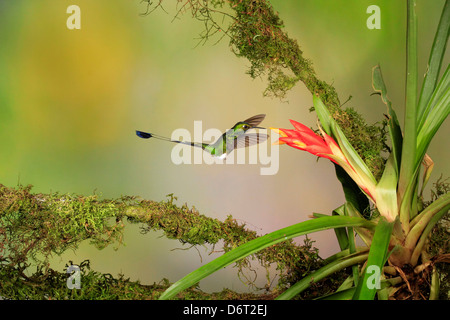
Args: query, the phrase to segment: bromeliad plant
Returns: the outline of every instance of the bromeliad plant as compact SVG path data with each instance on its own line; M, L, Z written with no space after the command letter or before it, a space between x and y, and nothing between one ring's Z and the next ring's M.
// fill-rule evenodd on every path
M446 1L431 50L426 74L419 94L417 88L417 20L415 12L415 0L407 0L407 59L405 121L402 129L389 99L379 66L373 67L373 87L387 106L388 126L391 144L389 154L382 177L377 181L370 170L352 146L318 95L313 95L313 104L319 120L320 135L298 122L291 120L294 129L272 129L280 135L279 142L332 161L336 167L336 173L343 186L346 203L334 210L332 215L314 214L314 218L271 233L244 244L196 270L174 284L162 295L160 299L169 299L179 292L193 285L203 278L238 260L279 242L302 235L327 229L334 229L342 251L326 259L327 264L291 286L280 295L277 299L291 299L314 283L346 267L352 267L352 274L336 293L326 298L345 299L374 299L375 295L380 299L388 299L396 290L396 286L409 280L404 268L413 267L417 274L429 266L433 273L429 299L437 298L439 282L432 261L426 251L426 241L433 227L450 210L450 194L445 194L423 209L421 199L422 192L429 179L433 164L426 152L433 137L450 112L450 70L448 64L443 75L439 77L450 29L450 1ZM355 243L355 232L365 243L366 247L357 247ZM367 208L380 214L370 216L366 214ZM419 175L423 167L423 178ZM450 259L442 256L440 260Z

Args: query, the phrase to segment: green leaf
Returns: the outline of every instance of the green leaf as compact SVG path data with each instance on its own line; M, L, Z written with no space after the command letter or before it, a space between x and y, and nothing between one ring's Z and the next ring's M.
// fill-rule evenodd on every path
M339 287L336 291L337 292L345 290L353 287L353 285L354 281L353 276L348 276L344 281Z
M435 266L433 266L432 276L431 280L430 293L429 300L438 300L439 298L439 291L440 285L439 274Z
M388 288L379 288L381 289L377 291L377 296L378 300L388 300L389 296L389 293ZM381 274L381 278L380 285L383 281L387 280L386 279L384 275L385 274Z
M312 273L293 285L275 299L280 300L289 300L293 298L300 293L306 289L313 283L317 282L326 277L344 268L363 262L367 259L368 255L367 253L359 253L355 254L352 254L340 259L334 261L328 264L316 271Z
M366 195L365 195L354 181L346 172L343 168L336 164L334 164L335 168L336 175L339 181L341 182L343 189L346 201L354 206L357 210L363 214L369 209L369 201Z
M350 254L350 250L348 249L341 251L329 257L324 260L325 263L330 263L347 256ZM356 252L363 253L363 252L367 252L368 254L369 248L364 246L365 247L360 247L356 248Z
M415 266L417 263L425 245L426 241L429 240L429 235L432 231L434 227L443 216L449 212L450 208L450 204L449 203L446 207L433 216L427 225L420 237L415 247L410 260L411 265Z
M349 244L346 228L334 228L337 240L341 250L342 251L347 249ZM332 215L338 215L345 216L344 207L344 205L341 206L337 208L338 209L333 210ZM330 216L329 215L318 213L313 213L313 217L317 218Z
M417 205L414 209L414 203L416 203L417 194L417 190L418 180L420 170L420 166L417 166L403 194L403 198L400 204L399 211L400 221L402 222L401 225L404 235L408 234L410 230L410 225L409 221L416 215Z
M334 229L341 251L347 249L349 245L349 241L347 233L346 228L334 228ZM333 210L332 215L336 215L345 216L344 207L344 205L341 206L337 208L338 209Z
M328 295L317 298L319 300L351 300L354 294L356 288L355 287L351 287L351 288L344 289Z
M436 84L437 84L442 63L445 53L449 35L450 33L450 1L447 0L444 6L437 29L429 57L428 66L422 88L418 106L418 118L419 128L421 127L429 111L430 106L429 102L435 90Z
M430 156L429 157L426 153L423 160L424 170L424 171L422 183L421 190L419 194L420 197L423 198L423 191L425 190L425 186L426 186L428 182L434 167L434 163Z
M381 276L382 269L387 259L388 248L394 224L394 222L388 222L385 218L381 217L376 228L373 240L371 246L367 263L363 277L358 284L353 299L358 300L373 300L377 291L380 287L377 288L376 284L381 282L381 278L377 279L377 275Z
M377 185L376 190L377 208L381 215L391 222L395 220L398 214L397 193L397 181L398 183L397 172L394 162L395 157L392 152L386 163L384 171L382 176L380 180ZM409 223L409 214L407 217L406 223Z
M446 71L441 80L436 88L435 93L429 103L433 105L432 109L426 117L426 119L419 129L417 136L417 152L415 165L419 165L422 160L431 141L441 125L448 116L450 112L450 64L446 70Z
M333 119L330 114L327 108L323 103L319 96L315 94L313 96L313 101L314 109L318 117L320 122L323 129L327 134L331 136L331 121L333 121Z
M355 233L354 228L352 227L348 227L348 235L349 249L351 254L355 253L356 252ZM353 279L355 286L356 286L359 281L359 268L356 264L352 266ZM349 211L348 207L352 205L350 205L346 203L344 207L344 211L346 216L349 216Z
M375 91L380 93L383 101L387 105L388 111L388 118L389 132L392 145L392 152L394 155L394 163L397 173L400 169L402 146L403 137L400 125L396 114L394 110L390 101L387 96L387 91L382 75L380 65L376 65L372 70L372 84Z
M313 98L314 107L319 119L323 129L327 134L336 138L340 148L352 167L359 173L363 173L364 180L368 180L375 185L375 180L371 172L350 143L336 122L331 116L328 110L321 100L318 96L314 95Z
M419 215L415 217L411 223L412 227L411 230L407 236L405 243L405 247L413 251L411 258L411 264L414 265L416 264L427 239L435 224L441 219L443 215L447 214L450 207L450 193L443 195L436 200L422 211Z
M374 223L361 218L341 216L327 216L305 221L282 229L281 229L258 238L244 244L239 247L228 252L205 265L192 272L172 285L161 295L160 299L170 299L181 291L190 287L209 275L219 270L236 261L272 245L298 236L318 231L334 228L354 226L374 229Z
M416 0L407 0L407 43L406 90L405 125L404 126L404 136L402 148L401 162L399 178L398 192L399 200L407 204L408 206L400 206L400 215L406 217L407 213L403 211L410 209L408 205L412 203L412 198L404 199L404 196L407 191L407 187L411 186L415 187L415 184L411 184L416 167L415 158L416 160L417 138L417 83L418 79L417 66L418 57L417 48L417 19L415 11L416 7ZM415 194L409 193L413 196Z
M356 287L350 287L340 290L339 289L334 293L317 298L317 300L351 300L356 290ZM397 285L403 282L403 279L400 277L396 277L394 278L386 279L382 279L380 282L380 291L383 291L388 289L393 286Z
M447 67L442 78L437 85L431 96L428 103L424 114L420 120L417 128L417 132L420 132L422 130L426 123L433 119L430 114L435 110L437 104L440 103L440 100L445 99L445 96L448 95L448 89L450 85L450 79L449 70L450 66ZM438 111L442 114L442 110L446 110L447 105L445 105Z
M341 157L335 156L329 156L342 166L347 166L347 173L351 172L355 174L352 177L359 186L366 188L367 191L371 193L370 196L373 196L373 194L376 181L372 173L348 140L336 122L331 116L328 110L317 95L313 95L313 101L315 110L319 118L323 130L330 136L334 136L346 160L345 162ZM349 163L352 168L347 165Z
M363 180L365 184L368 188L370 184L376 185L376 181L372 173L353 147L348 140L337 123L333 119L331 122L331 127L333 134L336 138L340 148L348 161L353 168Z
M373 236L373 234L372 230L369 230L365 228L361 228L355 227L354 229L356 232L364 242L366 245L370 247ZM358 210L354 207L352 203L348 202L346 204L346 212L348 216L358 217L362 217L362 216Z

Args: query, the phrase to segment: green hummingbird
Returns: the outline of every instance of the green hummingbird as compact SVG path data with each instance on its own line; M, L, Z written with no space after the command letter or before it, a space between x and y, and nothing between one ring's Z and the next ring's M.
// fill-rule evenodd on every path
M253 129L266 129L258 126L264 119L266 115L264 114L259 114L245 120L237 122L232 128L228 130L218 139L213 143L209 144L205 143L189 142L175 140L154 134L136 130L136 135L141 138L145 139L154 138L175 143L179 143L192 146L193 147L198 147L211 154L212 156L224 159L228 155L236 148L247 147L266 141L268 137L268 134L256 133L247 133L248 130Z

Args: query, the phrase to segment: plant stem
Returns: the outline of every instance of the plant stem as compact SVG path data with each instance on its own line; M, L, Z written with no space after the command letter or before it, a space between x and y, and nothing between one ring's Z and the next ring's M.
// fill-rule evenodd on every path
M405 114L404 134L398 192L400 208L400 220L404 231L408 234L409 228L410 212L412 200L414 193L409 193L411 197L404 196L408 188L415 189L415 184L412 180L414 176L415 168L414 169L415 160L417 133L417 122L416 118L417 110L417 67L418 63L417 46L417 19L415 11L416 4L416 0L407 0L407 64Z

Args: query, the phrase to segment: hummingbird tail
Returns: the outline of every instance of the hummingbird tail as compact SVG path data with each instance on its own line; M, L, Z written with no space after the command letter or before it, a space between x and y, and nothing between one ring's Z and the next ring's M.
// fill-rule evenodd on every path
M172 139L162 136L161 136L151 133L144 132L136 130L136 135L141 138L146 139L153 138L151 137L161 140L174 142L178 142L179 141L170 140Z
M152 137L153 135L150 133L148 133L136 130L136 135L141 138L146 139L148 139Z
M151 133L144 132L136 130L136 135L141 138L145 139L154 138L165 141L167 141L175 143L179 143L195 147L199 147L203 149L204 149L207 144L204 144L192 142L187 142L183 141L173 140L167 137L162 136Z

